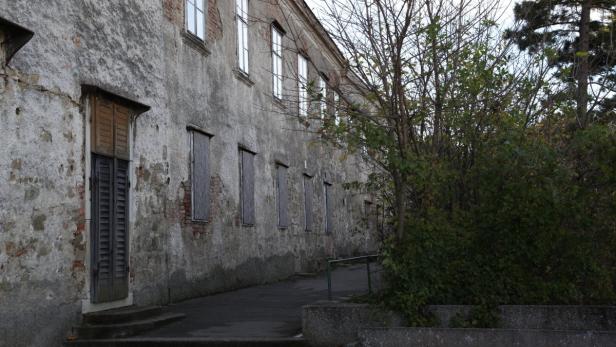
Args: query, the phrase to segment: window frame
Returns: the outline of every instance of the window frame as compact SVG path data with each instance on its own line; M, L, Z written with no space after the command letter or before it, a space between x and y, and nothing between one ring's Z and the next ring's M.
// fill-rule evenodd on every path
M236 0L236 4L235 8L236 14L235 18L237 22L236 34L237 38L236 42L237 46L237 66L239 71L247 76L250 74L249 61L249 42L248 38L249 34L248 27L248 20L249 0Z
M207 0L185 0L184 3L185 8L184 12L185 20L184 19L186 32L188 33L200 41L205 42L206 38L206 22ZM190 27L189 10L191 7L194 15L193 22L193 28ZM202 23L201 28L199 27L199 13L201 16ZM199 34L199 29L201 30L201 37ZM201 8L197 5L200 3L201 4Z

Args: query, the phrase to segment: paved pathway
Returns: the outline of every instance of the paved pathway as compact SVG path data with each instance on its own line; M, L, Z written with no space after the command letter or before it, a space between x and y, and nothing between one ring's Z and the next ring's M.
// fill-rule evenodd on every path
M327 300L327 287L326 276L324 273L313 277L299 277L272 284L252 287L186 301L169 306L169 311L185 313L186 319L147 333L138 337L206 337L210 338L233 337L237 338L250 337L291 337L301 333L301 306L321 300ZM332 274L333 294L335 300L355 294L367 293L367 283L366 268L364 264L337 268ZM372 277L377 277L378 273L374 273Z

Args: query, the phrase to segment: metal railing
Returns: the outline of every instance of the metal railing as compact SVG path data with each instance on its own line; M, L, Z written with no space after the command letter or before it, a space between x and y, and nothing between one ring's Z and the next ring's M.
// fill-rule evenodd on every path
M328 300L332 301L332 283L331 274L333 265L337 263L356 261L363 260L365 259L366 263L367 278L368 284L368 292L372 293L371 273L370 268L370 260L378 258L379 254L375 254L371 255L367 255L355 257L346 258L338 259L333 259L327 260L327 273L328 295Z

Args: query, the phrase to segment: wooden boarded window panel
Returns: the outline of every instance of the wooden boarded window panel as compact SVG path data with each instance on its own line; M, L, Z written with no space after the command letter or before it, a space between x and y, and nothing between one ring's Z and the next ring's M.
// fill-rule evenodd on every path
M130 114L127 108L117 104L114 104L114 134L115 156L118 158L129 160L129 128Z
M367 229L369 230L373 230L376 223L375 221L376 215L372 202L368 200L364 201L364 217Z
M313 196L312 177L308 176L309 175L304 175L304 196L305 228L306 231L313 231L313 211L312 204Z
M209 152L209 147L210 137L199 132L193 132L192 157L192 212L193 220L200 221L206 221L209 219L210 191Z
M242 224L250 226L255 225L254 191L254 154L245 150L240 150L241 194L241 206Z
M276 183L277 181L278 220L278 224L279 228L286 228L289 226L288 207L288 191L287 172L288 168L282 165L277 165L277 176Z
M114 107L113 102L105 98L100 97L96 97L94 104L94 112L93 114L94 118L92 123L93 127L92 136L92 151L95 153L110 156L114 155Z
M103 155L112 156L126 160L130 159L129 135L130 121L130 110L126 107L115 102L101 95L97 95L94 99L93 106L94 108L92 126L92 152Z
M332 185L326 182L324 183L325 215L325 232L330 234L333 230L333 216L331 195Z

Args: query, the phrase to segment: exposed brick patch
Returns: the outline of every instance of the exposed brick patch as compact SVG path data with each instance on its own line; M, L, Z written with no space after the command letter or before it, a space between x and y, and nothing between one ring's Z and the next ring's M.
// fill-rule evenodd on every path
M183 4L184 0L163 0L163 12L165 17L172 23L179 26L183 26L184 19L183 10Z
M206 221L192 221L191 181L186 181L181 184L183 192L183 197L180 204L180 219L182 222L182 227L192 232L196 236L210 231L212 222L214 216L219 216L221 212L222 181L219 176L213 176L210 180L210 208L209 219Z
M84 261L77 260L75 261L73 261L72 268L73 271L85 271L85 266L83 262Z
M221 18L220 13L217 2L217 0L210 0L208 6L207 32L207 41L212 42L219 40L223 37L223 31Z

